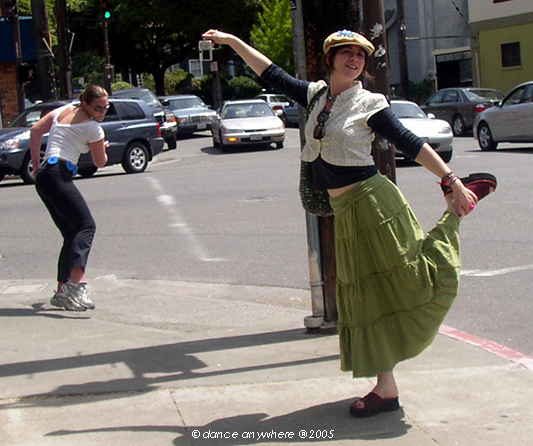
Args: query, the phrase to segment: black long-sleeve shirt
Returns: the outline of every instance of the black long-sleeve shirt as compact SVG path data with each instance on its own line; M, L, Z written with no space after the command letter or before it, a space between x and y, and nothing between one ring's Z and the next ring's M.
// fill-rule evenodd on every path
M399 150L410 158L415 159L420 151L424 141L403 126L396 115L388 107L375 113L368 119L367 124L373 131L393 143ZM312 162L314 183L315 187L330 189L343 187L368 178L377 173L376 165L366 166L337 166L326 162L320 156ZM310 82L294 78L274 64L270 64L260 76L263 80L304 107L308 107L308 89Z

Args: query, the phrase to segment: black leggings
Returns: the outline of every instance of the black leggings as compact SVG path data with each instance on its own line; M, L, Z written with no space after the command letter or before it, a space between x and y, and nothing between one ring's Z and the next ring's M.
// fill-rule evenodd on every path
M36 180L36 188L38 193L48 210L54 222L62 234L64 241L59 257L57 278L58 282L65 283L70 276L71 270L75 267L81 267L85 270L96 230L96 225L84 198L72 180L72 174L67 168L64 162L60 161L53 165L45 164L38 173Z

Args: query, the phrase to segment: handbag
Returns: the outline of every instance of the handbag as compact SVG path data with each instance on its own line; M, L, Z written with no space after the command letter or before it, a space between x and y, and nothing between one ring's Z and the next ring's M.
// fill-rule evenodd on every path
M300 178L299 189L301 202L303 207L306 212L322 217L332 216L334 213L329 201L329 195L326 189L315 189L313 182L313 175L311 163L302 160L300 168ZM311 113L319 98L327 91L327 87L323 87L314 95L309 104L306 111L306 122L307 122Z

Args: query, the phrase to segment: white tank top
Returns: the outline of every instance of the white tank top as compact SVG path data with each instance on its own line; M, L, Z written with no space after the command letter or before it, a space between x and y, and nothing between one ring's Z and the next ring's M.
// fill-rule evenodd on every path
M58 118L63 111L72 105L66 105L55 110L53 121L49 134L45 155L45 160L53 156L72 162L73 164L77 164L80 154L90 152L89 144L100 140L105 137L105 132L97 122L93 120L88 120L78 124L62 124L58 122Z

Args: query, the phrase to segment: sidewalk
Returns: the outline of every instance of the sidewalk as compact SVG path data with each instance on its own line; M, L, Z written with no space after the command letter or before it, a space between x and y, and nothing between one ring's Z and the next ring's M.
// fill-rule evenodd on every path
M154 281L119 280L109 277L90 280L97 310L77 313L53 309L48 302L53 293L54 281L0 281L0 445L51 446L111 445L116 446L298 444L316 443L338 445L371 444L397 446L483 446L502 443L512 446L530 445L533 432L533 407L531 400L533 373L527 358L500 355L451 337L455 333L446 327L428 350L415 359L398 365L397 371L402 410L364 420L353 419L347 410L354 397L369 392L371 380L355 380L339 370L338 339L336 335L310 335L303 329L303 319L310 314L308 291L294 289Z

